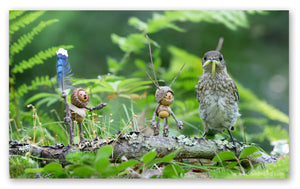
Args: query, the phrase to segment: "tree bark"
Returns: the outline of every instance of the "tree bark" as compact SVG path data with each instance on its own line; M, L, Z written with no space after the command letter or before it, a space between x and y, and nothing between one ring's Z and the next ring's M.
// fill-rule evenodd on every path
M242 150L250 145L238 144L236 150L232 143L225 140L209 140L201 138L194 138L192 139L183 135L176 137L171 137L153 136L149 137L145 136L141 133L135 132L130 132L132 133L120 135L115 139L101 139L97 138L91 141L85 141L79 144L69 145L58 144L47 146L39 146L34 144L30 144L17 141L9 141L9 155L12 156L19 155L24 156L30 154L32 158L40 160L45 164L54 159L58 159L64 162L65 156L72 152L95 152L104 145L112 145L114 148L112 156L112 161L120 161L121 156L125 156L129 159L140 159L143 155L152 150L156 150L159 157L162 157L180 148L183 148L176 154L175 159L194 158L211 159L221 152L226 151L231 151L235 153L237 157L238 157ZM268 163L274 163L277 159L268 155L263 152L257 152L262 154L259 158L250 159L251 164Z

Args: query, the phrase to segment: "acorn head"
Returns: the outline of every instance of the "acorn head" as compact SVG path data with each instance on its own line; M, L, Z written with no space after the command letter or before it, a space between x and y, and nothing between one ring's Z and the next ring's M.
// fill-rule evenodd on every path
M174 100L174 93L172 89L168 86L160 86L156 91L155 96L155 100L159 103L163 105L169 106L168 105L172 104L172 103Z
M71 97L71 103L77 107L80 108L85 108L89 101L89 97L87 93L84 89L80 88L77 88L72 92Z

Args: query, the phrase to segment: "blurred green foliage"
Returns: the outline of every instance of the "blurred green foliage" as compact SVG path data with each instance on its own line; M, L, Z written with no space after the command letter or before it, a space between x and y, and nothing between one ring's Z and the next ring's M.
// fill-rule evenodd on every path
M164 178L178 178L178 174L185 175L178 171L172 171L172 167L174 166L178 167L183 171L178 165L174 165L171 163L176 154L179 150L173 152L161 158L156 158L156 151L151 151L145 154L139 161L135 160L123 160L123 162L116 165L110 164L109 158L111 157L113 150L113 146L107 145L99 149L96 154L91 152L77 152L71 153L66 156L66 161L70 163L64 169L61 164L57 162L52 162L48 164L42 168L28 168L25 170L25 174L30 175L39 173L39 176L43 178L132 178L136 178L136 175L139 175L139 178L144 178L145 171L151 169L156 169L155 165L163 163L169 164L171 168L167 166L164 170L163 174L159 175L153 174L152 177L155 178L161 176ZM132 168L136 168L136 172L132 169ZM135 172L135 176L131 173Z
M70 64L73 70L75 87L84 87L90 96L89 106L94 106L102 102L107 102L107 106L103 110L88 114L83 124L85 139L92 139L99 136L103 138L114 137L118 130L125 132L136 130L144 131L150 126L149 121L156 105L154 97L155 87L146 75L145 71L151 73L150 59L147 40L143 34L148 33L151 41L155 72L161 85L168 85L173 79L182 65L187 64L172 87L175 93L175 101L171 107L178 119L183 120L185 127L183 131L176 130L174 121L170 119L170 136L181 134L200 137L203 132L203 125L198 113L198 104L195 98L195 86L202 71L201 57L205 52L216 48L219 37L224 37L223 54L227 63L227 70L236 82L240 96L240 110L242 117L237 121L234 137L248 143L255 143L269 153L272 149L270 141L288 138L289 127L288 108L288 53L288 11L10 11L9 42L10 46L9 63L9 82L10 86L9 101L9 121L10 140L20 140L45 145L61 142L66 144L69 136L63 121L64 113L64 104L56 85L56 50L61 47L68 49ZM175 171L186 173L176 164L168 166L165 173L182 177ZM79 141L78 134L75 135L75 144ZM74 133L78 133L77 127Z

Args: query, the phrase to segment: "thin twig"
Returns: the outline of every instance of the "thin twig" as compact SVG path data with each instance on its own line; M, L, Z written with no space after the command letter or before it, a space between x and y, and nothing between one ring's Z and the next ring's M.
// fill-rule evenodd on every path
M145 34L147 38L148 42L149 48L150 57L152 66L153 74L157 85L155 86L159 86L155 73L153 60L152 59L151 46L149 38L147 34Z
M175 81L182 70L185 65L186 64L184 64L179 71L169 86L171 88L172 85Z
M217 45L216 51L221 51L222 46L224 39L222 36L219 40L218 47Z

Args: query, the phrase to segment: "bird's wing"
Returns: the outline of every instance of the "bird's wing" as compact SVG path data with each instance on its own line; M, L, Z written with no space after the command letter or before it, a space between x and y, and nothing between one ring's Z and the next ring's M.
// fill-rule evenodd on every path
M239 101L239 95L237 87L234 81L231 79L232 82L231 83L232 86L234 91L235 99L237 101Z
M202 82L202 78L201 76L196 86L196 91L195 95L198 102L199 102L200 92L202 90L203 86L202 84L201 86Z

